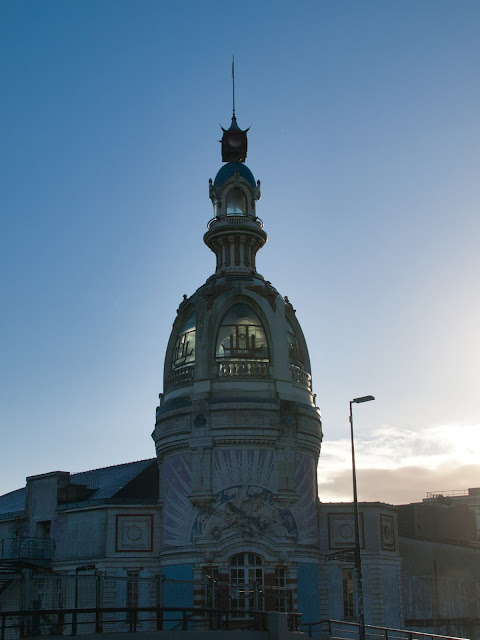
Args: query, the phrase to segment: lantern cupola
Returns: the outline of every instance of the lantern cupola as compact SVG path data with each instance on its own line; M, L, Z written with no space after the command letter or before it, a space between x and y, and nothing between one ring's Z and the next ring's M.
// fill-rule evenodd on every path
M216 255L217 261L215 275L224 275L228 273L246 273L252 275L256 273L255 257L257 252L267 241L267 235L263 229L263 222L256 215L256 203L260 198L260 181L256 181L250 169L244 164L247 148L247 130L241 130L238 126L235 115L233 115L230 129L223 129L222 146L222 160L227 163L221 167L214 180L209 180L209 193L213 206L214 217L210 221L203 240Z

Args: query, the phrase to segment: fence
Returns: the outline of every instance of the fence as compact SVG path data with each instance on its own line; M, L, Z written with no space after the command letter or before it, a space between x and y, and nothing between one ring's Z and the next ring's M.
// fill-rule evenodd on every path
M309 637L329 638L331 640L358 640L359 636L359 627L358 623L345 621L324 619L314 623L299 623L299 630L306 632ZM445 636L431 633L427 633L369 625L365 625L365 636L366 640L469 640L465 638L460 638L453 636Z
M127 632L175 630L243 631L248 630L267 631L267 611L249 611L239 620L237 610L194 608L122 607L124 608L92 608L80 610L74 609L48 609L40 611L22 611L0 612L0 640L9 640L44 635L73 635L115 632L119 631L116 619L119 615L128 618L129 624L122 630ZM296 631L299 614L287 614L289 628Z
M160 617L162 628L184 628L186 611L199 624L198 611L208 612L207 621L210 628L226 623L241 629L258 625L258 615L268 610L292 612L293 597L290 589L259 584L232 584L215 580L197 581L167 579L162 575L145 576L138 570L125 571L123 576L111 575L98 571L90 574L0 575L0 614L3 626L1 640L11 640L29 635L42 635L92 633L99 629L119 632L131 630L152 631L158 628ZM290 615L289 621L292 628L294 618Z

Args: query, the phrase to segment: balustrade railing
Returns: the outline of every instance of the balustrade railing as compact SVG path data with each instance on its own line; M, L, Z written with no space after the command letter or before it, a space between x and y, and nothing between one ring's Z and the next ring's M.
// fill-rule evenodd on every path
M189 366L185 366L172 371L166 380L165 387L167 389L174 387L178 385L188 383L193 381L195 376L195 368L194 364Z
M227 361L218 363L218 377L228 377L247 376L259 378L268 378L269 374L269 362L263 362L242 360L240 361Z
M307 387L310 391L312 387L311 379L311 375L306 371L296 365L291 364L290 367L292 379L294 383Z

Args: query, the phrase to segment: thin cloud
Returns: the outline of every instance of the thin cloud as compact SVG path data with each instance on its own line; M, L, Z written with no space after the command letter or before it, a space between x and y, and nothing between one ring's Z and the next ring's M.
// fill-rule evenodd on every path
M480 425L437 425L418 431L390 426L384 426L368 435L358 434L355 441L357 476L360 500L399 503L419 501L430 491L443 491L480 486ZM321 501L352 501L351 459L350 442L347 438L335 441L324 441L318 470L319 482L319 493Z

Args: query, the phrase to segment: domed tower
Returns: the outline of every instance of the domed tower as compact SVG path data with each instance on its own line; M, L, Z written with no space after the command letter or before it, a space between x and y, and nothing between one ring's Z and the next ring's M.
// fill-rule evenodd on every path
M154 437L160 472L160 504L162 509L161 556L162 573L169 579L190 579L210 587L195 589L195 603L236 608L296 609L316 615L316 607L309 599L318 600L318 559L317 466L322 437L320 415L312 393L310 364L306 343L292 305L256 270L256 255L268 239L255 207L260 197L260 185L246 165L247 131L239 129L234 114L230 128L222 132L222 166L208 189L214 213L203 240L216 256L216 271L189 299L185 296L177 312L165 358L164 387L157 410Z

